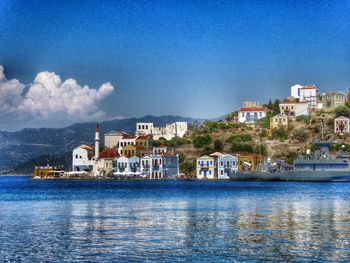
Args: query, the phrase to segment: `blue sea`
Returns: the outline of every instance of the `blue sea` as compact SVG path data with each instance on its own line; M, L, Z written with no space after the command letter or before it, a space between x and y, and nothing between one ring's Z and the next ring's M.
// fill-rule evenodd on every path
M259 262L264 261L287 262L304 262L308 261L321 262L350 262L350 183L303 183L267 182L180 181L50 181L32 180L27 177L5 177L0 177L0 262L238 262Z

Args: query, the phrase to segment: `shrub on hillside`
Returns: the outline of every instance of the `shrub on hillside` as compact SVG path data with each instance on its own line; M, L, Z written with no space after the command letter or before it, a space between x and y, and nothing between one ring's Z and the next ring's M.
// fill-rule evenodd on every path
M239 142L247 142L252 141L252 136L249 134L236 134L238 135L233 135L229 137L229 138L225 141L230 143Z
M272 136L272 138L275 139L284 140L288 139L288 135L287 131L283 128L274 128L271 130Z
M350 111L348 107L346 106L338 106L334 111L336 115L336 117L345 116L345 117L349 117L350 115Z
M193 138L193 143L194 147L199 148L206 146L211 144L212 140L211 136L209 135L200 135L202 136L197 136Z
M255 153L265 156L267 156L267 150L265 146L263 145L256 145L255 149Z
M233 143L231 146L230 151L233 152L253 152L253 148L250 144L238 143Z
M306 123L304 124L308 124L310 121L310 116L306 115L301 115L296 117L296 121Z
M219 152L223 151L224 146L223 145L222 141L220 139L216 139L214 142L214 151L218 151Z
M295 129L293 132L293 138L300 142L306 142L309 136L307 130L306 130L302 128L298 128L300 129Z

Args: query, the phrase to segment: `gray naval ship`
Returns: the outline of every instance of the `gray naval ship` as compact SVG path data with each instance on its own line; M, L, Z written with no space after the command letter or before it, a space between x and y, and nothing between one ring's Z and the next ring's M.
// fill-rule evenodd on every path
M243 171L231 174L230 180L235 181L292 181L315 182L330 182L339 181L350 182L350 155L345 153L341 148L336 154L331 154L330 148L334 142L331 141L319 141L314 143L316 149L314 155L311 155L309 150L305 156L299 156L293 163L293 165L289 165L282 160L272 163L268 160L266 163L258 165L255 172L250 171L251 164L247 163L243 163Z

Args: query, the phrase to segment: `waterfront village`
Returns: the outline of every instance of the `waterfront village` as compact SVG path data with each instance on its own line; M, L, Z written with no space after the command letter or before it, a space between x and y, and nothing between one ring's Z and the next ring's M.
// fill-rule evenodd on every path
M72 167L70 172L65 172L61 166L37 166L34 170L34 178L99 178L122 179L138 178L157 179L191 178L204 179L227 179L238 171L255 171L256 167L268 157L275 159L282 158L291 164L298 155L305 154L313 150L312 141L317 140L331 140L336 142L331 150L336 150L340 147L344 150L350 152L350 146L347 142L350 126L349 115L350 95L340 91L335 91L321 93L318 87L314 85L293 85L289 96L282 101L277 99L266 104L250 101L244 101L240 109L227 115L225 119L220 121L206 121L199 123L175 122L162 127L157 127L152 123L136 123L135 134L130 134L123 131L111 131L104 134L104 143L102 147L100 129L98 123L95 132L94 145L84 144L76 147L72 152Z

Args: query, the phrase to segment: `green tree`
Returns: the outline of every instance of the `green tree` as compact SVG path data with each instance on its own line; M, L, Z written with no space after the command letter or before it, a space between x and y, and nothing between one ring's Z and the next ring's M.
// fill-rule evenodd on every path
M191 175L194 170L196 169L196 165L195 160L187 160L183 162L180 166L180 168L181 172L182 172L191 177L195 177Z
M263 145L256 145L255 149L255 153L265 156L267 156L267 150L265 146Z
M336 117L345 116L345 117L349 117L350 115L350 111L348 107L346 106L339 106L333 111L335 111Z
M214 142L214 151L218 151L219 152L223 151L224 146L223 145L222 141L220 139L216 139Z
M204 135L200 136L197 136L193 138L193 144L195 148L200 148L211 144L212 140L211 136L209 135Z
M280 113L279 103L280 105L281 101L278 99L276 99L273 104L273 115L276 115Z

